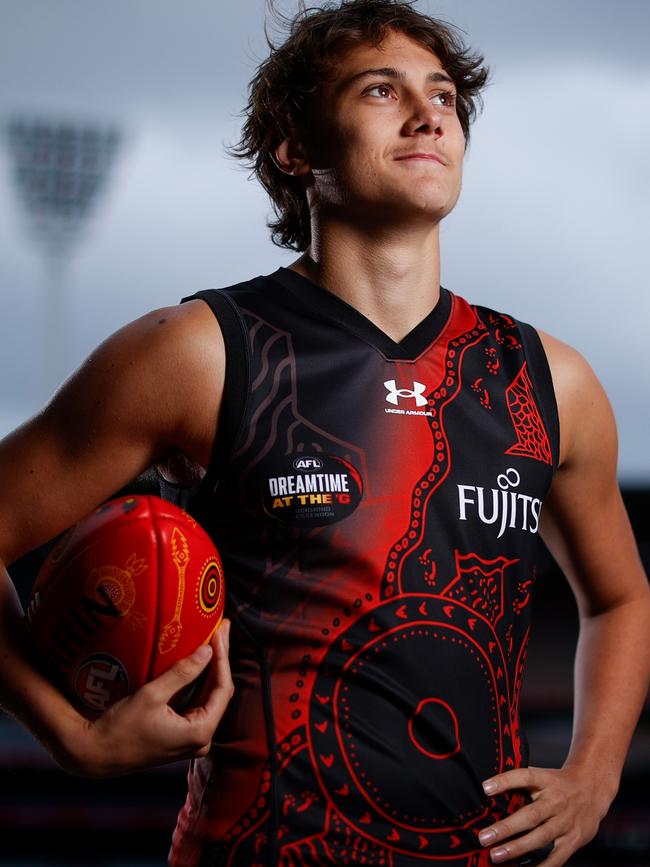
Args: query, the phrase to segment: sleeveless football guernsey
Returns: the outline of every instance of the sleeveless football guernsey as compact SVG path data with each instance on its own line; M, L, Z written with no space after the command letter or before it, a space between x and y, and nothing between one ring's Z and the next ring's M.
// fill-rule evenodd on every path
M177 867L231 865L242 867L360 864L400 867L430 863L456 867L479 867L491 862L477 840L478 831L524 804L521 793L485 797L481 780L527 763L527 744L519 723L518 704L527 643L541 505L558 462L558 419L549 368L537 332L509 316L472 305L443 288L436 308L398 344L343 300L287 268L275 272L229 288L197 294L216 312L227 347L226 391L215 452L193 508L221 551L227 583L227 614L232 620L230 659L236 692L215 734L211 755L191 762L188 795L175 830L169 862Z

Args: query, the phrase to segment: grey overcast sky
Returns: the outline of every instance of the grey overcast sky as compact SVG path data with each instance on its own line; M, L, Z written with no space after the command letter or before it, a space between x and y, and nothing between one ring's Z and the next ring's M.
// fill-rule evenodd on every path
M203 287L225 285L287 264L297 255L271 245L265 223L270 208L263 192L222 150L237 137L248 81L266 52L263 34L264 0L182 0L0 0L0 292L0 435L34 413L60 381L109 333L149 309L169 304ZM458 24L470 44L484 53L493 73L482 114L473 131L460 203L442 228L443 284L470 299L514 314L576 346L588 358L607 389L619 420L621 481L650 484L648 448L650 373L648 276L650 153L650 4L645 0L443 0L421 0L417 8ZM56 277L28 227L23 204L15 188L6 130L15 118L120 127L123 142L103 193L62 272Z

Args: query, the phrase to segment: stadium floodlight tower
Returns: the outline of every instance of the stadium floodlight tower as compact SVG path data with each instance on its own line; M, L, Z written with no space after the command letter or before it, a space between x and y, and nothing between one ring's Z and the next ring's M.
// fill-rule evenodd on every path
M13 117L7 125L10 165L17 194L22 203L26 228L43 254L47 273L48 291L43 307L45 312L44 345L47 355L44 366L49 381L44 383L48 392L63 379L67 372L65 348L69 340L69 321L65 308L65 277L70 260L82 237L90 215L95 209L107 187L110 171L119 150L122 136L116 126L45 118Z

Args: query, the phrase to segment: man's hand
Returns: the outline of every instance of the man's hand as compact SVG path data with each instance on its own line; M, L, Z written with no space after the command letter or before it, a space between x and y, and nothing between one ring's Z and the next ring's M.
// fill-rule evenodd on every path
M104 777L126 774L143 768L207 754L215 730L234 692L228 657L230 621L224 620L209 645L202 645L190 656L175 663L168 671L112 706L97 720L86 724L81 742L72 748L67 761L61 762L66 769L83 776ZM201 691L201 704L178 714L169 704L177 693L197 678L206 667L211 658L213 662L206 683Z
M540 863L538 867L562 867L572 855L593 838L614 797L598 787L592 775L572 765L561 769L547 769L532 767L520 768L497 775L483 782L483 788L488 796L511 790L526 790L533 801L504 819L482 830L479 835L479 842L490 849L491 860L496 863L515 861L526 854L554 843L555 847L550 855Z

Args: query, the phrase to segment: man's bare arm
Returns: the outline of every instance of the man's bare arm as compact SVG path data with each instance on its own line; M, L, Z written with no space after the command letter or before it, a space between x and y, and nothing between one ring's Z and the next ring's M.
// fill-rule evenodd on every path
M99 347L42 412L0 443L0 476L2 483L0 510L0 566L11 562L64 530L171 450L180 450L199 464L208 462L216 430L225 370L223 342L214 316L201 301L155 312L124 328ZM165 703L182 682L190 681L207 664L207 658L189 659L114 708L94 724L90 724L33 668L24 644L20 605L5 568L0 568L0 702L44 743L57 760L70 771L95 775L124 772L133 767L163 762L205 750L232 690L225 648L217 637L213 643L219 682L202 708L183 717L173 714Z
M541 534L570 582L577 601L581 625L575 664L575 701L573 734L569 753L562 769L521 768L493 777L487 793L509 789L527 789L534 801L506 819L482 830L480 840L489 847L494 863L516 858L555 840L555 851L541 863L546 867L558 867L594 836L616 793L625 757L642 707L650 675L650 593L616 480L616 429L610 405L597 378L578 352L546 335L542 335L551 366L560 414L561 463L542 511Z

